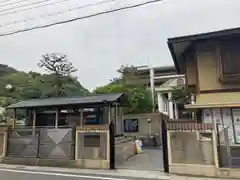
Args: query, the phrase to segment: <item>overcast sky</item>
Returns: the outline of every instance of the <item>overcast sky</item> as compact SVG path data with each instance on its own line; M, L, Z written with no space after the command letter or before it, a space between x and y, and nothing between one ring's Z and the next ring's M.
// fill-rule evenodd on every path
M10 36L0 37L0 63L7 64L20 70L29 71L36 71L43 72L36 66L42 54L47 53L58 52L66 54L71 62L79 69L75 75L79 77L79 80L86 88L93 89L98 86L106 84L109 80L118 75L115 70L123 64L146 65L149 61L156 66L174 65L166 43L168 37L172 37L216 30L236 27L240 26L240 0L164 0L164 1L129 10L96 17L75 22L48 28L26 32ZM69 12L59 16L54 16L46 17L9 26L0 27L0 33L11 31L68 19L72 17L82 16L135 3L147 1L148 0L115 0L115 2L100 5ZM1 7L6 2L0 1L0 21L1 25L10 22L49 14L96 2L101 0L69 0L68 2L36 9L5 15L1 15L2 13L10 12L5 9L13 6L7 6ZM28 0L25 4L32 2L41 1L39 0ZM8 0L8 2L14 2L20 0ZM61 0L50 0L56 2Z

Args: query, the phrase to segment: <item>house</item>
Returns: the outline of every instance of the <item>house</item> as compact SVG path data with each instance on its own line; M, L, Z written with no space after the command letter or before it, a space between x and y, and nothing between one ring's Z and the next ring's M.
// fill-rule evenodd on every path
M0 127L0 142L2 145L0 148L0 154L3 158L3 163L15 164L16 163L32 165L41 165L46 164L49 166L58 166L94 168L114 168L115 164L120 163L130 156L135 154L133 139L129 139L122 136L122 107L129 105L127 96L123 93L108 93L110 94L92 95L77 97L64 97L40 99L34 99L22 101L11 105L6 108L10 117L7 125ZM25 122L21 123L17 123L18 114L20 110L26 112L25 118ZM115 149L115 136L119 135L121 139L116 139L116 152ZM27 159L28 156L32 161L30 163ZM116 160L111 157L116 156ZM62 164L58 161L66 162Z
M179 111L183 112L183 110L182 106L183 106L182 102L177 102L174 98L174 93L175 93L179 90L183 90L184 88L185 82L185 78L180 76L170 77L172 76L166 76L165 82L163 84L155 86L155 91L157 95L158 110L159 112L169 116L170 119L179 119ZM153 79L156 81L160 77L161 80L163 76L159 76L158 78L157 76Z
M239 155L240 151L239 145L240 141L240 78L240 28L233 29L230 29L207 33L186 36L173 38L168 38L168 45L178 73L185 74L186 76L186 86L187 90L195 95L195 103L185 105L185 107L197 113L197 119L204 123L213 123L219 142L221 152L219 152L220 160L220 167L240 167Z
M150 68L149 66L136 66L136 71L134 74L134 76L132 76L129 78L128 79L128 83L134 85L145 85L146 87L150 87L150 69L152 69L154 73L155 76L159 76L176 75L177 73L176 69L174 66L170 66L154 67ZM155 85L162 85L165 81L166 83L166 79L157 79L159 80L155 80Z
M156 67L142 66L137 66L133 76L129 77L128 79L128 83L134 85L143 85L147 87L152 89L153 97L156 98L157 105L158 109L158 112L162 113L169 116L171 120L172 119L178 119L179 117L179 108L181 109L182 104L181 103L173 102L172 99L173 92L178 89L183 87L185 82L184 77L180 77L177 74L176 68L173 66L161 66ZM151 84L151 76L153 76L152 79L154 83Z

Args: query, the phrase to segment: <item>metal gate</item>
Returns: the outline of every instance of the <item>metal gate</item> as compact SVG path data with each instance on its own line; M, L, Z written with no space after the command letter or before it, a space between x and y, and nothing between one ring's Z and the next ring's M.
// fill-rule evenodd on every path
M55 158L68 159L72 159L74 158L73 154L74 146L73 135L72 128L46 128L42 128L40 131L40 141L39 154L39 158Z
M8 142L7 155L7 156L18 157L35 157L35 159L38 155L39 147L39 130L27 129L12 129L9 134Z
M219 165L220 167L224 167L239 168L240 166L240 148L239 144L236 143L236 141L234 133L236 133L232 127L230 126L219 124L217 126L217 135L218 145L217 150L218 148ZM235 125L235 127L236 129L236 126L240 126L239 125Z
M51 128L38 128L34 130L32 129L13 129L9 136L8 143L7 156L14 157L18 157L25 158L29 157L36 158L47 158L70 159L74 159L74 150L75 140L74 135L73 128L57 128L59 129Z

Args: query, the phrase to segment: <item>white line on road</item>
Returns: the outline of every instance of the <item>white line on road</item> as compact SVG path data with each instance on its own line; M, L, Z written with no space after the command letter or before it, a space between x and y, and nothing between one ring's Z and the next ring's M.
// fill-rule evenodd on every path
M130 179L117 178L109 177L93 176L84 175L74 174L57 173L48 172L44 172L30 171L21 170L7 169L1 169L0 167L0 171L11 172L19 173L32 174L44 175L53 176L71 177L80 178L97 179L102 180L128 180Z

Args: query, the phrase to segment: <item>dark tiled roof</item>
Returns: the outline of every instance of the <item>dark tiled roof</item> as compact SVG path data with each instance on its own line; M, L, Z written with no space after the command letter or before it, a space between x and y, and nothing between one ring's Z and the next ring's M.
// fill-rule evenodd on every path
M180 64L181 58L180 58L183 53L191 46L194 41L204 40L226 36L233 35L240 35L240 28L234 28L232 29L225 29L223 30L210 32L197 34L184 36L172 38L168 38L168 46L174 62L176 68L179 73L181 71Z
M111 103L118 102L123 103L127 103L126 100L124 93L118 93L116 94L103 94L86 96L78 97L71 97L57 98L37 99L28 100L19 102L15 104L13 104L7 107L8 108L21 108L40 107L55 107L59 106L78 105L86 105L103 104L106 102Z

